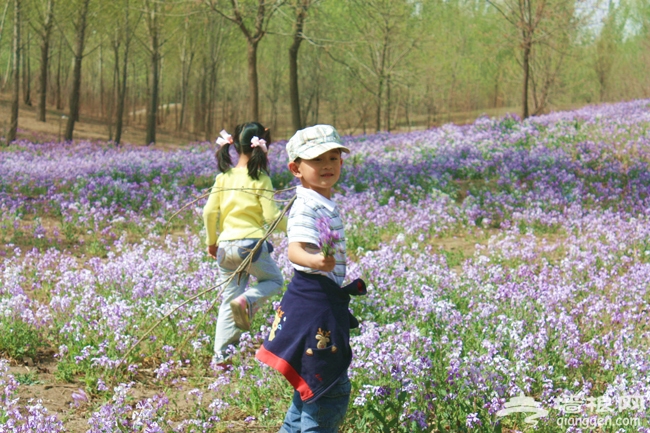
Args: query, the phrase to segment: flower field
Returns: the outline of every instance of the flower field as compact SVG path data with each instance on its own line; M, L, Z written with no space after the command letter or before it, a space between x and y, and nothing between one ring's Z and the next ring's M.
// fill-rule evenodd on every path
M518 121L516 117L482 118L467 126L449 125L426 131L345 138L353 152L346 157L336 196L346 227L349 280L362 276L369 284L367 297L352 299L351 308L363 324L353 332L352 397L343 432L649 432L650 382L650 100L590 107ZM175 151L84 142L78 144L21 142L0 152L0 432L277 432L293 391L279 374L255 361L254 353L272 323L273 309L271 302L259 312L234 353L234 369L226 372L210 364L217 300L214 288L217 267L204 252L200 197L217 174L212 145L203 143ZM270 146L271 175L281 201L291 198L293 184L282 142ZM285 235L273 235L274 255L288 281L291 274ZM507 410L516 396L530 397L545 413L531 421L531 414ZM31 391L37 387L58 391L62 403L53 406Z

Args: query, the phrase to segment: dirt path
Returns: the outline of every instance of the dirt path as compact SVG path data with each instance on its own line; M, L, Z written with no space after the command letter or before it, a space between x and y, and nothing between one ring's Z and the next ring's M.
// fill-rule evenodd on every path
M36 108L21 104L19 111L18 131L17 138L36 142L55 141L61 141L66 127L67 117L67 112L48 109L45 123L36 120ZM82 115L80 121L75 123L74 140L99 140L106 141L109 137L109 130L102 120ZM157 141L156 146L165 149L174 149L180 147L190 142L201 141L201 137L197 135L172 133L162 128L158 128L156 133ZM123 142L139 145L144 145L146 135L144 125L125 125L123 133ZM0 134L3 138L5 136L9 126L10 112L10 106L6 95L0 95Z
M98 409L99 401L76 405L72 395L85 387L85 383L63 383L55 378L56 364L55 360L43 361L35 364L30 359L22 365L11 365L9 371L20 383L16 396L20 398L19 405L24 405L31 399L40 400L50 415L55 415L63 423L66 433L86 433L90 427L88 422L93 411ZM271 429L258 425L256 421L244 422L246 415L234 407L229 409L223 416L227 430L215 430L215 432L227 431L233 433L255 432L260 433L276 433L279 427ZM137 380L129 392L129 396L136 402L153 396L162 390ZM182 398L175 398L172 404L179 420L183 418L183 414L192 417L192 409L187 401ZM186 392L179 388L178 396Z

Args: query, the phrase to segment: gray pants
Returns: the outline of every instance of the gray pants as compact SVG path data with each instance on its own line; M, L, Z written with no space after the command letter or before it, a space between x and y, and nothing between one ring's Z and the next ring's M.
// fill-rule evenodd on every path
M241 274L241 279L237 274L228 285L223 288L222 302L219 311L216 328L214 345L215 359L218 363L228 357L227 350L229 345L235 345L239 340L242 331L235 326L230 305L230 301L243 294L246 298L254 313L265 300L279 292L284 282L283 277L278 267L270 255L266 241L260 249L259 257L255 257L247 271ZM217 256L217 262L219 269L218 285L222 283L228 279L241 263L249 251L257 243L258 239L241 239L243 240L220 241ZM247 289L248 282L250 274L257 278L258 284Z

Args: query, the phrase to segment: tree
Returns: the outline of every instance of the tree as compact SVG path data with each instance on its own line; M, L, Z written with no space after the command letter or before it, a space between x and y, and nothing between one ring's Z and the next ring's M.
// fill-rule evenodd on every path
M219 71L221 67L224 45L228 38L224 32L224 18L215 14L210 14L201 22L201 26L194 30L202 48L199 52L197 62L201 67L197 69L195 75L198 80L196 96L194 100L194 133L204 132L202 138L207 141L211 140L215 132L216 108Z
M161 8L164 1L156 0L145 0L145 17L149 38L149 45L146 47L150 55L149 96L147 111L146 140L147 145L155 143L156 139L157 113L159 101L159 90L161 59L161 49L163 42L161 35L163 24L163 16L161 12Z
M13 0L14 10L14 23L13 46L13 63L12 68L13 86L13 90L11 106L11 114L10 125L7 137L7 143L10 143L16 140L18 121L19 105L20 83L20 32L21 18L20 14L21 10L21 0Z
M293 9L295 18L293 22L292 44L289 49L289 95L291 108L292 124L294 129L297 130L304 128L303 120L301 116L298 69L298 52L301 44L304 39L303 33L305 22L309 8L315 4L319 0L292 0L289 5Z
M599 99L601 102L605 100L611 72L615 59L617 49L622 43L627 11L623 5L618 6L610 0L608 7L608 13L603 19L603 25L596 39L595 46L596 54L593 66L598 80L599 88Z
M4 11L3 9L2 17L0 20L0 44L1 44L5 26L6 19L11 1L8 0L5 4Z
M181 73L180 86L180 114L177 123L177 130L182 131L184 130L186 121L188 98L188 94L190 74L194 58L197 50L194 36L195 32L193 28L190 28L190 17L186 17L184 21L184 29L181 42L180 51L180 63Z
M27 29L25 38L23 31L23 41L26 39L26 43L24 42L21 48L22 70L23 98L24 105L28 106L32 106L31 93L31 33Z
M82 63L84 57L84 53L86 38L87 22L90 0L81 0L76 23L75 22L76 38L75 45L73 53L74 57L74 61L72 83L72 88L70 93L69 106L69 113L64 138L68 141L73 139L74 126L79 117L80 98Z
M38 83L39 83L38 94L37 121L46 122L46 103L47 91L48 69L50 46L50 41L53 24L54 10L54 0L46 0L43 11L38 6L42 6L42 2L36 2L38 15L38 25L33 27L40 38L40 65Z
M115 61L115 78L114 82L117 88L116 96L117 100L115 116L115 135L114 142L118 145L121 141L122 137L127 85L129 55L132 39L134 35L134 29L140 19L141 15L137 17L135 22L132 23L132 19L130 15L130 0L124 0L123 9L123 16L121 25L118 26L119 34L115 39L113 45ZM120 61L120 46L123 45L122 57Z
M205 0L211 9L230 21L238 27L244 36L248 45L247 54L249 93L250 121L259 121L259 86L257 60L259 43L267 33L268 25L273 15L285 0L252 0L240 3L236 0L230 0L230 5L228 14L221 0ZM270 3L270 7L267 7L267 3Z
M595 6L592 1L588 6L588 0L487 0L513 28L514 34L513 38L520 50L520 62L522 73L521 103L522 107L522 118L529 118L529 90L531 82L531 65L533 60L534 50L537 46L543 44L550 48L547 53L560 52L559 60L555 62L558 68L549 67L550 62L546 59L544 70L548 77L539 85L543 97L536 101L535 113L539 113L546 103L546 97L551 86L554 82L566 52L559 42L571 41L570 35L586 17L579 19L576 14L577 5L582 11Z
M387 130L391 130L390 117L382 114L383 107L390 107L391 101L390 89L398 78L399 72L407 57L424 35L419 30L420 20L414 5L407 2L398 2L391 0L350 0L345 16L349 17L352 38L342 47L345 52L341 53L332 46L325 50L336 62L343 64L350 73L375 100L375 130L381 131L383 119Z

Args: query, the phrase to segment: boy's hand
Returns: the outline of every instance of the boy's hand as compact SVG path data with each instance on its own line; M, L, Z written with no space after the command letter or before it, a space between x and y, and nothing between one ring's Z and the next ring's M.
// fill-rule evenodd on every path
M211 245L207 247L207 251L208 255L214 259L215 259L218 257L216 256L218 248L216 244L215 245Z
M334 256L325 256L321 253L319 254L315 254L314 257L316 266L311 266L312 268L320 270L326 272L331 272L335 267L336 261Z
M302 266L327 272L331 272L334 268L336 264L335 256L325 256L320 252L314 251L314 247L308 247L308 244L299 242L290 242L288 248L288 252L289 260L293 263Z

